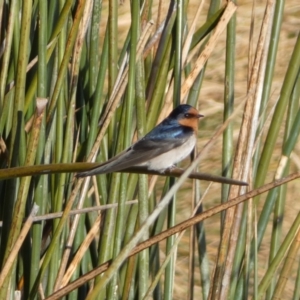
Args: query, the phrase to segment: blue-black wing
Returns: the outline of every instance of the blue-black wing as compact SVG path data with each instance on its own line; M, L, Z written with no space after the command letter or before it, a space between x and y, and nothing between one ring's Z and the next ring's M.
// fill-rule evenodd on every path
M180 146L188 140L193 133L192 128L171 124L167 124L161 123L146 135L145 137L138 141L126 150L102 164L91 170L77 174L78 177L83 177L98 174L102 174L120 171L130 167L138 165L148 161L149 160L173 149Z

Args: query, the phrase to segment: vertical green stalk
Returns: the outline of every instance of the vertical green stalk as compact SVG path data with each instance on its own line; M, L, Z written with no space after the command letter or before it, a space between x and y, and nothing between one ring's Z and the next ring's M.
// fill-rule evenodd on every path
M174 107L178 106L181 102L180 96L181 92L182 61L182 51L183 29L184 25L183 20L183 11L184 13L183 1L179 0L175 0L176 10L176 18L175 25L173 28L173 40L175 52L174 71L174 88L173 92L174 98L173 103ZM176 256L176 252L174 252L165 270L165 276L164 299L173 299L174 280L175 268ZM168 206L168 216L167 220L168 224L168 228L174 226L176 221L176 196L175 194L172 200ZM174 244L175 240L175 236L171 236L167 238L167 242L166 253L168 254L171 250ZM170 177L170 187L175 184L175 179Z
M269 266L266 272L259 285L258 290L258 299L262 298L263 295L266 291L270 284L272 279L273 279L274 274L285 257L291 244L294 240L296 237L297 232L299 231L300 221L300 214L298 214L290 228L276 255Z
M72 245L74 251L77 251L84 239L87 233L85 229L85 216L83 215L79 217L79 219L75 237L73 242ZM68 295L68 300L77 300L79 297L80 299L80 294L78 290L77 289ZM77 280L79 276L81 271L81 267L79 263L71 278L71 281ZM82 264L84 262L83 258L82 260Z
M197 239L197 245L199 256L199 262L201 278L202 296L203 299L208 299L209 292L210 288L210 274L209 261L206 243L206 235L205 231L204 224L205 223L201 222L196 225ZM197 192L196 190L196 199L200 199L200 191L199 186L198 188L196 183ZM199 214L203 212L203 205L201 204L196 214ZM198 186L199 184L197 180Z
M137 116L137 123L138 137L140 138L145 135L146 123L145 100L145 86L144 69L141 60L137 65L136 88L136 94ZM139 299L143 299L148 287L149 283L149 269L150 265L149 258L149 251L150 250L146 249L139 254L138 259L139 289ZM141 224L145 221L148 216L149 212L148 199L148 176L140 173L138 181L138 188L139 210L139 224ZM143 236L143 240L145 240L149 237L148 233Z
M139 33L140 32L139 25L139 5L140 5L139 1L133 1L131 4L131 18L132 20L130 32L131 33L130 44L129 72L128 75L128 83L125 106L125 114L123 114L125 117L125 128L123 129L124 135L123 145L123 149L125 149L131 144L132 130L132 116L134 111L133 109L135 101L135 88L136 66L136 52ZM114 240L113 257L116 257L118 255L121 248L121 244L123 232L123 228L125 223L125 218L126 208L125 204L126 196L126 183L129 177L125 174L121 174L120 192L119 203L116 223L115 238ZM111 281L109 286L109 290L108 297L110 298L114 293L115 287L117 283L117 273ZM143 276L141 275L141 282L143 282Z
M259 162L255 183L255 187L261 186L265 179L272 154L274 147L278 134L286 109L288 102L290 96L299 70L300 64L300 33L299 33L289 65L288 70L285 77L278 102L270 125L269 130Z
M223 118L224 122L230 117L233 111L234 107L235 69L236 51L235 53L236 41L236 12L232 17L227 26L226 50L225 65L225 77L224 84L225 82L224 93L224 107ZM222 176L226 177L230 177L232 172L233 160L233 128L232 123L229 123L223 134L222 162ZM224 202L228 201L228 197L229 193L230 185L222 184L221 197L221 201ZM238 272L233 271L234 277L232 282L237 282L237 276ZM221 224L223 224L225 214L221 214ZM231 289L235 289L232 284Z
M32 1L30 0L25 2L22 7L22 18L19 51L17 70L16 84L15 89L14 107L13 118L13 124L10 142L10 149L14 149L14 151L10 151L10 156L9 158L11 166L16 166L19 159L20 152L24 152L24 150L19 148L20 136L17 136L17 131L20 130L21 136L21 130L24 121L22 112L24 105L25 86L26 80L26 69L29 55L28 51L29 47L29 40L31 17Z
M13 37L13 65L15 73L17 73L18 63L18 59L20 44L20 37L22 33L21 34L20 18L16 18L12 21L14 21L14 25L13 30L14 30ZM15 6L16 12L18 12L20 11L20 2L18 1L16 1L16 8ZM22 27L23 29L23 26Z
M23 3L22 10L21 31L20 35L17 65L17 70L15 92L13 118L13 124L11 132L9 147L11 150L9 154L9 160L8 165L12 167L16 166L20 163L24 163L24 157L22 157L26 152L26 148L20 149L20 139L24 140L24 117L23 113L25 89L26 77L26 69L29 55L28 51L29 47L29 42L31 18L32 2L33 1L29 0ZM19 220L15 226L11 227L10 224L7 224L8 228L6 229L9 234L7 242L2 238L2 242L5 246L4 262L7 257L19 233L21 224ZM13 204L15 201L15 196L18 191L16 188L16 179L9 181L10 189L6 197L7 202L10 202L9 208L10 210L5 211L5 215L13 216ZM5 281L0 293L0 298L5 298L5 295L8 290L10 279L9 276ZM21 212L24 207L24 202L19 199L19 204L21 204ZM12 291L14 288L14 283L11 279ZM15 217L18 217L14 215L12 219L16 221ZM22 218L22 215L18 216ZM24 179L23 182L25 186ZM4 225L3 229L5 229Z
M117 214L116 209L112 209L107 211L105 217L105 221L99 246L99 263L105 262L113 257L115 249L114 243L116 239L115 238L115 230L117 219ZM116 203L119 198L119 189L121 182L121 174L112 174L109 193L108 202L109 204ZM109 285L108 296L105 295L104 291L99 292L99 299L113 299L116 297L115 290L116 286L111 283ZM99 275L95 282L97 283L100 279ZM117 240L118 244L121 242ZM114 298L108 298L112 296ZM113 279L112 282L115 283Z
M109 3L109 7L108 30L109 37L108 41L109 45L108 62L109 60L108 67L108 96L112 95L113 88L117 77L118 71L118 16L118 12L119 0L110 0ZM109 145L113 145L114 141L115 117L113 118L108 129L108 137Z
M247 292L244 288L243 290L244 294L243 295L241 291L241 298L239 298L236 294L237 285L238 281L239 278L243 280L243 287L244 287L248 284L247 280L250 276L246 272L248 266L245 266L242 274L238 273L240 272L241 264L242 260L247 265L248 261L244 252L245 251L246 243L246 239L247 219L243 218L240 225L240 230L238 238L239 242L238 244L237 242L236 252L232 268L232 275L229 293L234 299L243 299L243 298ZM248 208L246 205L243 208L243 216L247 216Z
M159 71L157 77L156 85L155 85L153 93L147 115L147 132L151 130L155 125L159 114L159 110L160 110L162 106L162 102L164 95L165 91L165 87L167 83L167 76L169 68L169 60L171 49L171 42L170 38L167 42L167 46L164 58L161 63Z
M165 77L160 78L159 73L161 72L163 64L167 64L169 68L169 61L166 61L165 58L168 57L167 55L172 36L171 34L177 14L176 13L176 5L175 1L171 1L166 21L157 50L156 55L152 64L151 72L148 80L146 92L146 97L148 101L151 100L151 105L148 111L148 118L152 119L152 116L158 114L157 112L160 108L155 101L152 100L155 98L154 92L156 87L160 85L160 79L165 78ZM163 90L164 93L164 87Z
M257 225L257 240L253 241L251 247L251 269L253 266L254 254L256 254L261 244L269 219L277 199L280 188L273 188L268 194L262 211ZM299 108L297 114L295 117L294 122L290 131L290 134L283 146L282 155L284 157L289 157L297 142L298 137L300 132L300 110ZM299 98L299 85L296 83L295 88L293 95L296 99ZM242 285L242 277L238 283L237 291L236 295L241 293ZM296 82L299 83L299 75ZM254 245L257 241L257 246Z
M199 98L201 88L203 80L206 67L206 63L205 65L195 80L193 85L189 92L188 97L187 103L195 107ZM216 20L218 20L221 13L222 14L223 13L223 9L222 9L218 11L218 10L220 6L220 0L211 0L209 10L207 16L207 20L206 24L208 25L208 29L204 24L204 32L207 33L206 30L211 30L211 26L215 26L216 24ZM203 32L200 27L200 31L195 33L194 38L191 45L192 49L195 45L195 43L198 39L201 40ZM201 47L200 51L202 51L204 47Z
M118 1L114 0L110 1L109 2L109 17L108 21L109 37L109 62L108 73L109 81L108 79L109 90L109 94L111 94L114 86L115 81L117 76L118 64L118 22L118 5L119 5Z
M87 145L87 156L91 150L96 137L97 133L99 129L98 123L99 121L99 117L103 108L103 105L105 98L103 95L103 91L105 80L105 76L107 72L108 62L108 54L109 50L108 45L108 31L106 31L101 55L101 59L97 79L96 89L93 95L92 100L92 107L90 123L90 127Z
M235 63L236 57L235 53L236 41L236 12L232 17L227 26L226 50L225 67L225 78L224 101L224 107L223 118L224 122L230 117L233 111L234 105L234 91L235 83L234 85L235 75ZM232 123L229 123L223 134L222 167L222 176L227 177L231 175L232 170L233 148L233 128ZM221 194L221 201L223 202L227 201L230 186L223 184Z
M177 11L176 22L174 28L174 34L175 52L174 73L174 107L178 106L179 105L181 101L180 96L181 87L182 65L182 48L183 32L184 26L183 19L183 15L184 9L182 0L176 0Z
M105 214L105 218L102 231L101 238L99 241L99 250L98 263L100 264L110 259L116 255L117 251L120 246L121 241L115 237L116 233L116 229L119 225L115 224L124 220L117 220L117 209L109 209ZM124 198L125 196L123 191L124 187L125 174L113 173L107 177L110 178L108 186L108 199L107 204L118 203L122 204L118 208L118 213L120 213L119 209L121 209L121 215L123 214L123 210L122 203L124 203ZM105 294L105 291L101 291L98 298L101 299L105 299L111 297L116 297L115 288L116 286L114 280L109 284L108 295ZM116 149L115 152L118 153L122 151L123 149L125 134L121 134L122 129L117 139ZM126 117L126 109L124 104L122 107L122 111L119 122L120 122L119 128L125 128ZM96 283L100 280L101 276L98 276L95 281ZM123 186L121 186L121 175L122 177Z
M63 81L60 87L60 92L57 98L55 106L55 127L55 135L54 154L54 161L57 163L62 163L64 130L65 122L64 117L66 112L64 102L65 104L65 94L64 92L67 88L67 82ZM54 286L59 266L56 262L59 261L61 254L62 253L58 243L57 247L55 249L52 254L52 262L49 266L49 274L47 282L47 294L51 294ZM61 197L64 188L61 180L66 174L56 174L53 176L54 180L55 191L53 192L52 203L52 207L53 211L57 212L62 210L62 197ZM57 49L57 54L56 59L60 70L62 65L66 48L66 32L67 28L66 23L58 38ZM65 0L60 0L58 5L59 7L59 11L61 11L65 4ZM60 219L55 219L57 220L53 220L53 230L55 231ZM58 76L56 83L56 87L59 78Z
M300 295L300 260L298 263L297 274L297 276L295 281L295 285L293 293L293 297L292 300L296 300L299 299Z
M54 16L56 9L58 5L55 1L51 1L49 7L49 16L47 20L50 25L47 30L49 38L48 42L49 42L47 50L47 62L49 61L55 48L57 40L58 35L60 35L61 31L65 30L66 21L70 13L71 5L72 7L73 0L67 0L64 5L58 17L58 19ZM33 99L36 92L37 78L37 74L34 74L32 79L26 92L25 107L25 113L26 113ZM54 28L52 33L52 27ZM50 42L52 44L49 46Z
M261 121L258 127L257 132L261 131L264 124L263 120L265 119L265 107L269 98L270 94L270 90L272 85L273 75L276 62L276 58L279 40L280 32L282 21L284 4L285 0L276 1L274 14L270 42L268 52L266 72L265 73L260 112L261 116ZM258 227L258 240L257 242L259 246L264 234L265 229L277 195L277 189L273 189L275 190L270 191L268 195L262 212L259 219ZM253 165L254 175L256 172L256 170L259 159L260 151L260 142L259 140L253 160ZM254 245L254 240L251 245L251 249L250 260L251 260L250 269L252 269L254 256L257 254L257 249ZM242 278L239 279L237 294L240 294L241 284ZM235 265L237 265L237 254Z
M260 132L262 130L265 118L265 108L270 97L270 95L276 62L276 59L279 41L280 33L282 22L284 10L285 0L277 0L275 6L270 42L268 51L267 66L265 74L264 81L262 96L261 101L260 115L261 121L256 132ZM254 160L254 169L256 172L257 165L259 161L260 147L261 143L259 142L258 146L255 153Z
M170 260L165 270L164 294L164 299L173 299L174 278L175 272L176 252L175 250L174 254ZM168 206L168 213L167 224L168 228L169 228L175 225L176 211L176 195L174 195ZM166 253L168 254L171 250L176 239L174 235L167 238ZM170 180L169 184L169 188L171 188L175 183L175 179L171 177Z
M8 242L6 246L4 261L8 256L19 235L25 215L25 209L27 201L29 188L31 180L31 176L26 176L28 177L23 177L20 181L20 185L17 194L17 196L13 214L12 225L9 232L9 237ZM29 166L33 164L36 158L36 154L38 143L40 130L40 126L43 118L43 113L45 108L46 102L43 102L41 105L38 103L33 122L27 147L28 147L27 156L25 162L25 166ZM0 293L0 299L4 296L6 289L12 289L9 286L9 282L11 281L10 285L14 286L14 276L7 276L4 283ZM10 275L14 273L16 265L16 261L10 272Z
M102 1L94 1L92 15L91 26L89 40L89 91L89 95L90 99L94 95L96 88L98 72L99 62L98 63L99 57L99 26L101 17Z
M11 52L13 37L14 29L14 25L16 18L16 14L18 5L17 4L18 0L12 0L10 3L10 7L8 21L8 25L6 34L5 38L6 40L5 45L5 49L3 55L1 67L0 72L0 116L2 115L3 111L4 100L5 90L7 82L9 65L9 61L11 56Z
M39 1L38 42L38 73L37 96L41 98L46 98L48 89L47 70L47 65L46 50L48 37L47 32L48 28L47 23L41 20L48 20L47 11L47 3L42 0ZM25 285L25 292L24 298L28 298L30 289L32 288L35 279L38 273L40 261L41 244L43 223L41 224L34 224L32 232L32 244L31 267L29 287ZM36 189L35 190L34 202L39 206L39 214L44 214L46 209L47 199L44 195L45 189L46 187L44 177L39 177L34 179ZM40 138L37 151L36 163L43 163L44 159L45 135L45 115L44 117L41 126Z
M142 3L139 1L132 1L132 16L131 39L131 47L130 52L135 54L132 58L130 55L130 66L134 71L131 78L129 70L129 86L131 86L134 91L136 108L137 124L137 129L138 139L142 138L146 133L146 116L145 103L146 99L145 92L146 87L145 84L145 78L143 62L142 58L136 62L136 49L141 30L140 7ZM138 254L138 272L139 276L138 287L138 298L143 299L149 284L149 250L147 249ZM147 218L149 213L148 196L148 176L141 173L138 177L138 191L139 207L138 216L139 224L142 224ZM150 236L147 232L143 237L144 241Z
M59 95L60 95L62 87L65 82L65 77L67 73L67 69L70 58L72 54L73 48L77 35L78 29L80 24L84 9L86 0L79 0L79 1L75 15L69 35L68 40L66 46L64 50L64 56L62 61L60 65L58 77L56 82L51 101L47 116L48 123L52 118L55 110Z
M280 244L282 233L282 229L286 194L287 185L279 187L278 197L277 197L274 209L274 218L272 232L270 253L269 256L269 263L271 263L276 254ZM288 110L285 129L285 133L283 147L282 151L284 152L284 147L291 133L291 132L296 115L299 104L299 87L297 87L300 81L300 72L298 78L295 85L296 93L294 89L288 105ZM266 296L270 300L272 296L275 288L276 280L275 282L275 275L269 288ZM289 172L289 162L288 162L283 172L282 176L287 176Z

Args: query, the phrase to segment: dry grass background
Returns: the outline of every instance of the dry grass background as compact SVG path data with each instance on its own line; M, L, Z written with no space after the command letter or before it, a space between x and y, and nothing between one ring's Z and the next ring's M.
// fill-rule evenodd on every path
M222 124L223 114L223 104L226 36L225 32L220 38L210 58L207 66L199 100L200 106L200 112L206 116L200 123L198 146L200 150L207 143L217 127ZM248 64L248 51L251 46L254 52L258 37L265 8L266 1L255 1L255 9L253 40L251 45L249 41L253 1L242 0L237 3L238 7L237 14L235 93L235 106L237 107L246 96L247 88ZM271 93L271 97L266 112L271 113L273 107L278 99L282 81L282 76L286 71L300 26L300 2L296 0L287 0L285 6L276 65ZM189 234L188 230L179 244L175 280L174 299L185 299L188 291L188 278ZM299 191L300 180L296 180L288 184L288 191L283 222L283 237L300 210ZM213 270L216 259L220 237L220 215L215 215L205 221L208 254L211 262L211 271ZM202 158L200 168L201 172L220 174L222 166L221 159L222 138L220 137L215 143L208 155ZM175 221L179 222L189 218L191 211L191 200L192 186L188 180L179 193L177 204L178 214ZM120 6L119 11L120 45L125 37L130 24L129 1L125 0ZM264 275L264 267L268 262L271 228L272 223L270 220L268 228L259 253L260 276ZM204 199L205 210L220 203L221 193L220 184L214 183L210 188L209 197ZM276 169L281 148L281 143L279 138L277 150L273 155L271 164L274 172L269 172L267 181L272 180ZM300 144L299 142L292 156L291 172L300 168ZM236 116L234 122L234 136L237 140L242 114L242 110ZM190 21L194 16L199 1L191 0L188 6ZM196 264L195 296L201 295L200 286L200 273ZM293 294L294 280L286 286L286 297L290 299ZM209 3L205 2L203 12L199 20L199 25L204 23ZM162 5L165 14L169 4L166 0ZM203 191L207 188L208 182L202 182L201 187ZM259 211L265 198L262 197L258 206ZM296 276L298 262L295 262L294 276ZM160 258L164 258L163 252Z

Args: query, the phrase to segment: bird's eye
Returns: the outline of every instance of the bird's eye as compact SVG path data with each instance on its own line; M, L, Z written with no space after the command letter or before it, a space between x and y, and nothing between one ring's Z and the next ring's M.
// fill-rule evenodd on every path
M183 116L185 116L185 118L190 118L191 116L191 114L187 113Z

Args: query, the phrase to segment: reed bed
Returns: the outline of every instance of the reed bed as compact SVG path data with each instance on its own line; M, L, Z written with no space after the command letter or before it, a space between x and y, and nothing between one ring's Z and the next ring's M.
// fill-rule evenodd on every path
M0 224L0 299L271 299L300 299L299 231L300 225L299 183L300 149L298 140L300 125L299 97L300 93L300 5L296 0L223 2L219 1L78 1L0 1ZM145 170L108 174L79 179L73 175L109 159L143 136L180 103L187 103L197 108L205 117L200 121L197 147L192 163L188 158L178 165L187 171L177 173L154 174ZM248 187L188 178L192 172L221 176L247 182Z

